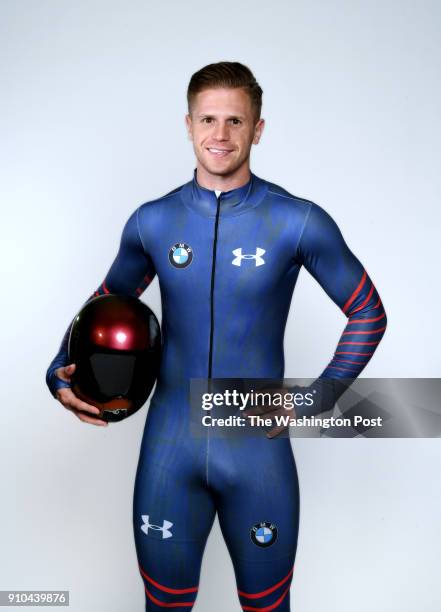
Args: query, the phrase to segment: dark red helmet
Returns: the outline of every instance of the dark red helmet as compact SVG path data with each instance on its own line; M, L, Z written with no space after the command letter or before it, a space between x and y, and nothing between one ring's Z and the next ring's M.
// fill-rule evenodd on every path
M94 298L85 304L75 318L71 328L68 347L70 363L76 363L75 371L71 379L73 392L81 399L101 409L101 414L96 416L107 421L119 421L134 413L143 406L151 392L159 371L161 348L161 336L159 323L151 309L137 298L132 296L112 294L107 294Z

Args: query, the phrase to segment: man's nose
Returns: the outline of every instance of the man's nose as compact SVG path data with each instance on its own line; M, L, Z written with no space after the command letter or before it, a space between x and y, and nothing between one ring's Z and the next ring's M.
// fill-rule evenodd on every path
M229 136L228 131L228 127L226 123L218 122L215 127L214 133L213 136L216 140L227 140Z

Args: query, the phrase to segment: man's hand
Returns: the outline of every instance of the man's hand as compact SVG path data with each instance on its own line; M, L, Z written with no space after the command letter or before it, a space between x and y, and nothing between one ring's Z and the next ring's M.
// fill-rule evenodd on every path
M274 416L288 416L291 418L296 418L295 408L288 409L281 406L274 406L271 400L270 404L266 404L264 403L251 409L245 410L244 413L247 416L261 416L272 419L274 425ZM286 388L273 388L275 387L259 390L259 393L269 394L271 397L275 394L280 394L283 398L287 393L292 394L292 391ZM284 425L276 425L265 435L271 439L279 435L284 431L289 429L289 427ZM282 404L284 403L282 399Z
M83 422L100 426L105 426L109 425L106 421L89 416L85 413L94 414L98 414L101 412L98 408L79 399L70 388L61 388L56 391L57 398L65 408L71 411ZM75 370L76 364L70 364L66 366L58 368L54 371L56 376L66 382L71 382L71 376Z

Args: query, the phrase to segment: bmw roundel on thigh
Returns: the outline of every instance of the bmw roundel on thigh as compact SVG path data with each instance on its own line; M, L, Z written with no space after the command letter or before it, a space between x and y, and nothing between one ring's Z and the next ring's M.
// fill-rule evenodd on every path
M250 533L251 539L254 544L258 546L263 548L268 547L275 543L277 539L278 530L274 523L266 522L261 522L256 524L251 528Z
M169 253L169 260L172 265L177 268L184 268L190 265L192 261L193 257L193 250L188 244L184 243L176 243L170 248Z

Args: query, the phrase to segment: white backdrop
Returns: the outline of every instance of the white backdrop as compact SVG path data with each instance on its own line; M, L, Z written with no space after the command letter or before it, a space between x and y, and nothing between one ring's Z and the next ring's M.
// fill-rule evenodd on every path
M437 0L365 2L355 0L249 1L217 3L96 0L0 0L0 198L2 210L2 310L0 475L2 485L0 567L0 589L70 589L73 612L143 610L144 592L137 568L131 521L133 486L146 408L127 421L104 429L81 423L50 396L43 376L73 315L102 280L117 252L123 223L136 207L191 179L195 161L184 130L185 92L191 73L208 63L221 60L240 61L252 68L264 91L263 115L268 122L261 142L252 152L253 172L323 206L337 221L349 245L367 269L384 301L389 323L385 337L363 377L439 377L439 272L440 114L440 44L441 6ZM440 609L439 568L441 489L439 485L441 447L438 439L424 440L294 440L301 490L301 524L292 596L293 610L435 612ZM286 376L317 376L329 360L346 319L304 269L296 288L286 332ZM239 611L231 563L216 522L204 558L197 612ZM157 279L141 298L160 314Z

